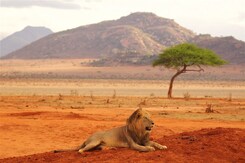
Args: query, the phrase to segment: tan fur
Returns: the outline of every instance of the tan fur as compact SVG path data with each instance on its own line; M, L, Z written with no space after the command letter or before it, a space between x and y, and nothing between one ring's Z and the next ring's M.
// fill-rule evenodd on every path
M81 153L85 151L87 151L95 149L100 149L104 146L111 147L127 147L136 150L144 152L153 151L156 149L154 148L163 149L167 149L167 147L159 144L155 142L149 140L149 136L152 128L154 124L150 117L150 114L144 110L140 109L137 109L128 119L126 125L121 127L111 129L111 130L100 132L98 132L90 136L82 145L75 149L70 149L73 150L77 150ZM62 151L66 151L64 150L58 150L57 152Z

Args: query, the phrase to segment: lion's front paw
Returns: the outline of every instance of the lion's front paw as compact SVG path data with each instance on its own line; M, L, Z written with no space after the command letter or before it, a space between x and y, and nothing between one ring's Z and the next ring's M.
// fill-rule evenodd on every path
M146 147L148 150L149 151L155 151L155 148L150 146L146 146Z
M167 146L159 145L158 148L162 150L166 150L167 148Z
M77 152L82 153L85 151L82 149L81 149Z

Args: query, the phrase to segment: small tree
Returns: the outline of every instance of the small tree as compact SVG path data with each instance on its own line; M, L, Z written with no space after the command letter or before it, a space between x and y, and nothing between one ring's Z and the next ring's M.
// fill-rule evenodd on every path
M153 61L153 66L163 66L167 68L173 68L177 70L177 71L173 76L171 79L168 92L168 98L172 98L172 93L173 83L176 77L183 73L185 73L189 71L193 71L200 72L205 70L200 66L218 66L223 65L227 63L226 61L221 59L216 53L208 49L201 48L193 44L185 43L168 48L161 53L159 55L157 59ZM194 67L194 69L190 69L189 67Z

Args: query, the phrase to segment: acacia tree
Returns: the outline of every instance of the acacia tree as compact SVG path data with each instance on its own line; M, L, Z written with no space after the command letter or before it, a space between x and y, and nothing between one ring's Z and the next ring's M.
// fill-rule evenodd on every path
M172 68L177 70L177 71L173 76L171 79L168 92L168 98L172 98L172 93L173 83L176 77L183 73L185 73L189 71L200 72L205 70L201 67L204 66L218 66L223 65L227 63L226 61L221 59L216 53L208 49L201 48L193 44L185 43L181 44L179 44L175 46L168 48L161 53L159 55L157 59L153 61L153 66L163 66L167 68Z

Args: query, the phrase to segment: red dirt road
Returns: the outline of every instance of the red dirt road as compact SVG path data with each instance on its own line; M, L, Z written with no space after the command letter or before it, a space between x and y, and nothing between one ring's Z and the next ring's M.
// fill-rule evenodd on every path
M168 136L164 136L156 141L160 143L168 146L168 150L164 150L162 151L158 150L153 152L144 153L124 148L112 149L106 149L99 151L86 152L82 154L75 152L51 153L53 152L37 154L27 156L17 157L8 158L0 160L0 162L10 163L27 162L34 162L38 163L45 162L56 162L63 163L72 162L76 163L83 162L182 162L228 162L232 162L241 163L245 162L245 129L221 128L216 128L214 129L204 129L196 131L190 132L186 132L174 135Z

